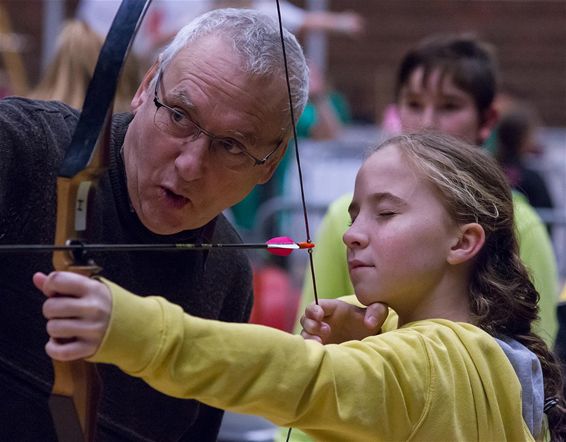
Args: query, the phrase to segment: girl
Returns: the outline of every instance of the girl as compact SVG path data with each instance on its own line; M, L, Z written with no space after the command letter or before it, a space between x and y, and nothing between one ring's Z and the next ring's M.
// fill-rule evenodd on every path
M90 361L112 363L163 392L180 397L193 398L216 407L264 416L277 424L298 427L317 440L332 441L453 440L533 440L545 437L544 408L553 440L564 440L564 405L559 367L541 339L530 331L536 318L538 297L518 256L514 237L511 193L504 177L492 160L478 149L451 138L425 134L401 136L385 142L365 161L357 176L351 209L352 225L343 238L348 247L349 268L357 298L364 306L385 303L399 315L397 328L352 341L364 324L345 324L338 313L327 316L323 325L320 310L313 307L303 320L305 335L342 343L325 345L269 328L246 324L230 324L193 317L159 297L140 298L109 282L102 283L69 273L35 274L34 283L49 297L44 306L50 340L45 349L53 358L64 360L88 357ZM353 311L345 303L335 311Z

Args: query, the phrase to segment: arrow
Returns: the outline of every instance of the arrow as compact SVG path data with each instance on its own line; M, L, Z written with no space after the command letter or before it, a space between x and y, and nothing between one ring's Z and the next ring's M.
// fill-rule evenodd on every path
M280 256L289 256L294 250L303 249L312 249L315 245L311 242L296 242L288 237L275 237L264 243L240 243L226 244L216 243L208 244L188 243L166 244L87 244L77 241L69 240L66 244L62 245L43 244L37 245L0 245L0 253L31 253L61 251L67 251L75 253L119 251L125 252L136 251L197 251L226 248L247 249L267 249L270 253Z

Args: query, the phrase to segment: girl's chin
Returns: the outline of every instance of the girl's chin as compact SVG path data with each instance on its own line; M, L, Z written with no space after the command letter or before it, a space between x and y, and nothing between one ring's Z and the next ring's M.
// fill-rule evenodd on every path
M356 290L355 288L355 295L359 302L365 306L378 302L384 302L381 298L374 293L369 293L365 292L362 290Z

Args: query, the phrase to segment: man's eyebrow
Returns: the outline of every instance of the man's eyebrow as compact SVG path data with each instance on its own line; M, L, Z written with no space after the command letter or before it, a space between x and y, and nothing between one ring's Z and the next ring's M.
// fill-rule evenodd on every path
M196 105L194 103L190 98L187 91L184 89L174 89L170 91L169 96L174 99L179 101L181 105L185 107L190 110L197 111Z
M173 89L170 93L171 98L179 101L179 103L185 110L194 114L190 116L195 119L198 124L203 124L199 119L199 110L198 108L191 99L186 89ZM246 142L248 142L253 146L255 138L251 135L243 132L239 130L229 130L229 136L223 136L218 138L232 138Z

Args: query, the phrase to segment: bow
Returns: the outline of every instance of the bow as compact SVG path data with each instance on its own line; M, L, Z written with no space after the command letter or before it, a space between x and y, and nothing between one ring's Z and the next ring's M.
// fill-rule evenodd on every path
M306 239L306 243L313 244L313 246L308 248L309 262L313 284L314 294L316 304L318 304L318 299L312 252L314 245L311 238L304 188L304 182L302 176L302 169L300 159L300 154L293 103L291 90L290 77L288 69L286 50L283 33L283 28L280 4L280 0L274 0L276 1L279 30L281 41L282 50L287 90L290 112L291 125L293 133L293 140L295 148L295 155L298 173L300 187L301 201L305 226Z
M301 202L305 224L306 242L312 244L309 225L304 188L298 141L293 104L286 52L283 34L283 28L280 4L279 0L274 0L276 1L278 21L283 57L289 103L291 123L292 127L296 161L299 179L301 198ZM315 303L318 304L318 299L313 257L312 256L312 248L308 248L309 263L313 284ZM286 438L286 442L290 442L292 428L289 428Z
M151 0L123 0L113 22L99 56L92 79L88 87L82 111L70 144L60 168L57 180L57 212L55 245L63 245L72 240L86 239L88 235L89 202L93 198L97 180L106 169L111 117L111 105L116 88L120 71L142 16ZM59 441L93 441L95 433L96 411L100 387L95 365L82 361L62 362L53 360L54 380L49 405ZM98 272L100 268L83 254L71 253L64 250L56 250L53 254L53 265L56 270L67 270L90 276Z

